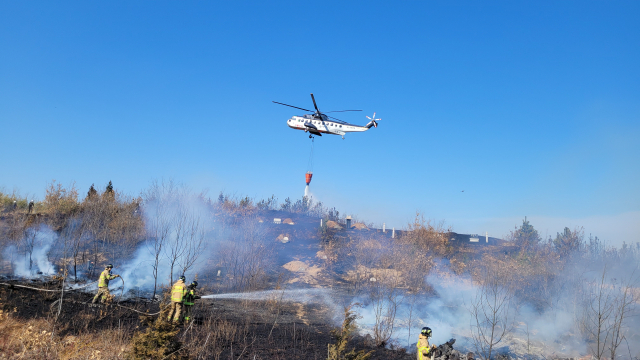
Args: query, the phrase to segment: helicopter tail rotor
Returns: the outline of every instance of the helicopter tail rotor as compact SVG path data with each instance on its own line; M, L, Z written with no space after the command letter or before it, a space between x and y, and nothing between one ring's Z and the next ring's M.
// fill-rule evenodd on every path
M374 111L373 117L365 116L370 120L369 123L364 126L368 129L372 127L372 126L377 128L377 121L381 121L381 119L377 118L375 118L376 113Z

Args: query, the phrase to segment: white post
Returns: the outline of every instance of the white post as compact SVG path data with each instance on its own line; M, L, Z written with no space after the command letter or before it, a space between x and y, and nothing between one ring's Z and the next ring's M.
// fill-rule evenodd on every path
M485 235L486 237L486 243L488 243L488 233L487 231Z
M386 231L386 223L383 223L383 233L387 232Z
M392 231L392 238L395 238L395 229L393 226Z
M320 227L324 226L323 225L323 219L321 219L320 222Z

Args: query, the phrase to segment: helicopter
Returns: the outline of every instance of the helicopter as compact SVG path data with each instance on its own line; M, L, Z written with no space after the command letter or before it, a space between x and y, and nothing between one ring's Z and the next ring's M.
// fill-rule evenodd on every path
M331 111L323 113L318 108L313 93L310 94L316 111L306 109L278 102L272 101L274 103L302 110L313 113L300 116L294 116L287 120L287 124L291 129L302 130L309 133L309 138L313 138L313 135L320 136L323 134L340 135L343 140L345 134L351 132L363 132L368 130L372 127L377 127L377 122L382 119L375 119L375 111L373 117L365 116L370 120L366 125L362 126L350 124L334 117L326 115L326 113L337 112L363 111L361 110L349 110Z

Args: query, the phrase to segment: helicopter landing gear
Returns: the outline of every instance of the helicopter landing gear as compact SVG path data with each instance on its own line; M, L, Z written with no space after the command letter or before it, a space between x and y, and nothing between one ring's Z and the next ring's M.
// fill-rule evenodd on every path
M313 139L312 135L309 135L309 138L312 139Z

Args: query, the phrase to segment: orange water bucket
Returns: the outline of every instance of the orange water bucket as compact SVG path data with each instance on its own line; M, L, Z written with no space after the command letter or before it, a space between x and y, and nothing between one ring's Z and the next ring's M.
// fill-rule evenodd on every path
M306 185L309 185L311 181L312 177L312 172L307 172L305 175Z

